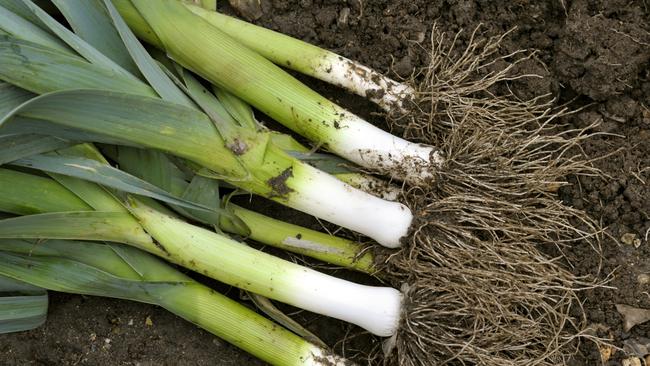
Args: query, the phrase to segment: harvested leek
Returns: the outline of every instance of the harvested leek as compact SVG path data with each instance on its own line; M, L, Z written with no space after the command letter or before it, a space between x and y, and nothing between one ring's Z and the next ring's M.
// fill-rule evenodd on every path
M156 2L136 0L114 0L115 4L129 25L139 37L163 49L177 62L208 80L238 96L287 127L311 140L315 143L361 166L389 174L396 178L419 184L423 184L432 179L434 170L442 164L445 159L433 147L410 142L390 134L374 126L316 93L262 56L248 48L188 9L178 0L167 0Z
M408 85L391 79L366 66L332 52L294 38L220 13L215 11L186 2L185 5L194 13L206 20L211 24L230 36L276 64L302 73L341 87L353 93L367 98L389 112L403 110L405 102L414 97L415 91Z
M284 366L312 366L350 365L351 363L318 346L311 344L246 307L189 278L158 259L134 248L112 243L97 243L63 240L50 240L43 243L17 239L1 239L0 244L0 281L5 281L3 276L51 290L87 295L113 297L158 305L199 326L253 355L273 365ZM0 314L2 314L2 301L0 297Z

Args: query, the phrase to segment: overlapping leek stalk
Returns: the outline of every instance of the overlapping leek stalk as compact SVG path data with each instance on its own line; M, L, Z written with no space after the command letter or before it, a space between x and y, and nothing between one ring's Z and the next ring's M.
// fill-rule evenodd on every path
M55 173L54 163L50 160L48 169L54 180L8 169L0 169L0 210L24 216L0 221L0 238L101 240L125 243L157 255L165 259L226 283L298 307L354 323L378 335L388 336L396 333L401 315L402 295L394 288L363 286L329 276L256 250L217 233L187 223L154 209L140 200L130 197L128 210L110 193L94 183ZM93 149L85 144L62 151L64 157L94 156ZM33 200L35 187L44 187L46 192L55 192L57 196ZM24 167L35 164L17 163ZM61 208L52 207L61 201Z
M177 62L208 80L238 96L287 127L331 151L362 166L390 174L395 177L419 184L425 183L432 178L434 169L443 163L443 157L433 147L412 143L383 131L328 100L298 81L267 59L242 44L185 7L180 0L165 0L154 3L146 0L113 0L129 25L139 37L163 49Z
M405 101L414 97L415 91L408 85L389 78L372 69L357 62L316 46L289 36L225 15L215 11L186 2L185 4L190 10L230 36L276 64L302 73L341 87L353 93L367 98L387 111L398 111L403 110Z
M220 198L218 193L219 183L213 180L208 180L199 176L185 177L178 167L162 153L154 151L122 146L107 146L103 149L109 157L119 165L120 169L144 180L178 197L202 197L201 203L211 207L218 206L227 207L241 224L234 222L232 218L223 214L217 219L204 218L200 215L187 215L187 211L181 208L178 212L192 219L208 225L216 226L221 230L255 240L260 243L311 257L335 265L371 274L376 271L374 252L366 247L352 241L275 219L231 203L226 197Z
M0 285L12 279L25 282L44 289L80 294L118 298L158 305L195 324L253 355L273 365L284 366L299 366L350 365L349 361L334 355L329 351L306 341L242 305L189 278L162 261L137 249L120 244L62 240L50 240L43 242L18 239L0 239ZM0 297L0 315L4 315L4 299ZM6 327L0 318L0 330ZM30 309L25 307L22 312Z

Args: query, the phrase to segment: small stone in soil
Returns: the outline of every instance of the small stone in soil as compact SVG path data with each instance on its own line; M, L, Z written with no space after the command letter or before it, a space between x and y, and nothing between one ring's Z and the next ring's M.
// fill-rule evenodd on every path
M636 234L632 233L625 233L621 238L621 242L622 242L627 245L634 245L635 249L639 247L641 243L641 241L639 238L638 239Z

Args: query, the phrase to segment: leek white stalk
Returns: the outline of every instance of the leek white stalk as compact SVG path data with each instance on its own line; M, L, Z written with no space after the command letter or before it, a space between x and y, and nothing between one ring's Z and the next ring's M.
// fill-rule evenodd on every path
M336 178L358 189L389 201L396 201L399 199L401 191L399 187L389 182L373 176L359 173L340 173L335 175Z
M326 172L330 172L326 167L331 166L335 171L331 173L338 179L356 188L369 193L386 200L395 201L398 199L401 192L400 188L388 181L366 174L344 169L336 171L342 167L346 166L345 161L336 161L341 159L332 155L326 154L317 154L327 158L314 164L312 151L298 142L290 135L275 132L271 134L274 145L290 153L298 153L303 155L299 158Z
M395 248L401 245L400 239L407 235L413 218L411 211L402 204L376 198L306 164L295 164L292 173L295 179L287 184L294 192L288 196L289 205L303 212L307 212L331 222L351 229L361 233L371 233L371 237L386 247Z
M440 152L427 145L413 143L390 134L364 121L356 115L346 112L341 112L339 123L341 127L337 133L331 137L333 142L328 145L336 153L347 158L360 166L377 168L395 177L409 176L413 177L417 176L420 180L426 181L433 178L433 172L429 167L442 165L445 161Z
M406 180L415 184L427 184L441 160L433 147L412 143L383 131L328 100L306 86L262 56L243 45L189 10L177 0L165 0L154 3L140 0L112 0L136 34L163 49L177 62L218 86L239 97L287 127L329 150L364 167L392 175L395 179ZM377 140L376 144L368 141L372 139Z
M291 69L343 88L355 94L367 98L387 111L399 112L403 110L405 101L415 96L415 90L407 84L396 81L366 66L332 52L275 31L258 26L214 11L210 11L196 5L185 3L191 11L240 42L278 65Z

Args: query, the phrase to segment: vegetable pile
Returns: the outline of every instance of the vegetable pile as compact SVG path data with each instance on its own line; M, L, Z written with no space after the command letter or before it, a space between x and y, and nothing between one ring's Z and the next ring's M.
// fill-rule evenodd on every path
M541 252L540 247L589 240L598 243L598 226L578 211L560 203L555 194L568 174L597 174L574 148L584 137L583 131L565 131L555 122L564 112L539 99L525 102L486 92L492 86L511 78L510 68L485 75L477 71L498 48L498 39L472 45L455 63L439 62L439 48L432 49L432 66L419 82L399 83L351 60L294 39L180 0L54 0L45 8L29 0L0 0L0 245L0 304L0 332L29 329L44 323L47 304L44 289L156 303L273 365L352 365L273 306L269 299L351 323L385 340L374 358L401 365L471 364L490 365L549 365L571 355L584 326L569 314L577 300L575 290L590 285ZM391 134L339 106L302 84L280 67L288 68L340 86L378 104L386 112L388 124L402 128L408 140ZM282 221L233 202L241 194L259 196L346 229L341 237ZM243 241L252 241L380 278L386 285L369 286L347 281L249 246ZM266 317L206 287L178 270L176 265L249 292ZM272 131L257 119L261 113L283 125L297 135Z

